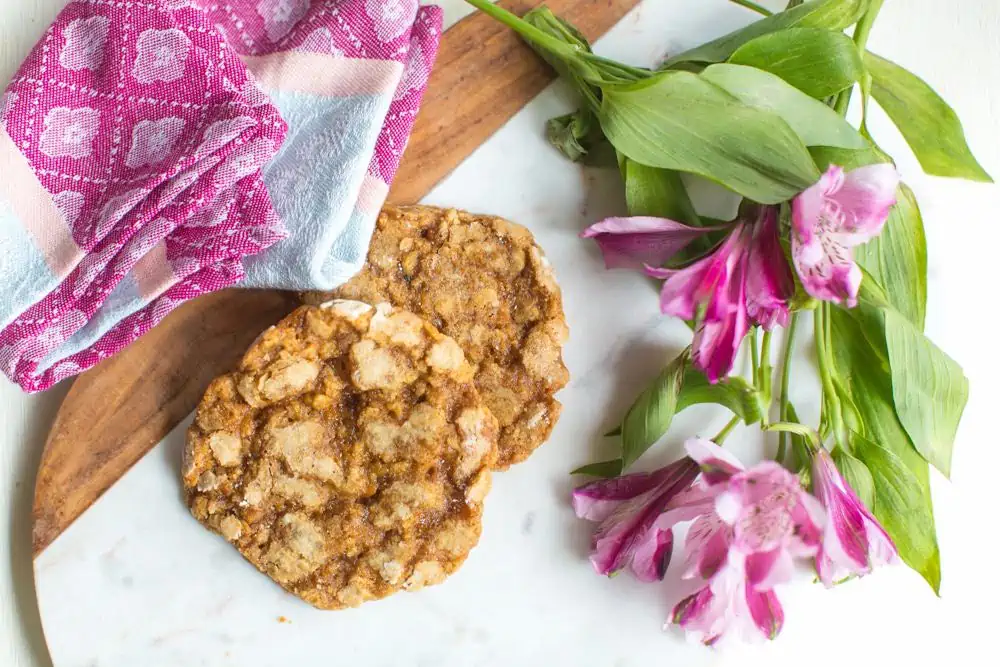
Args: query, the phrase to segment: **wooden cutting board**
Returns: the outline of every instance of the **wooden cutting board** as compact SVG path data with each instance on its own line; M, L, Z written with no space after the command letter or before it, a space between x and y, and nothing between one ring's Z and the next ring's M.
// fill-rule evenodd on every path
M194 409L210 379L232 368L248 345L264 329L291 311L297 303L292 294L275 291L227 290L187 302L129 348L75 379L49 434L37 476L33 512L33 550L36 557L115 482ZM554 79L554 74L512 31L485 15L477 14L464 19L445 32L420 113L388 199L396 203L417 202ZM639 0L549 0L546 4L595 40L618 22ZM528 0L501 0L498 4L520 15L538 3Z

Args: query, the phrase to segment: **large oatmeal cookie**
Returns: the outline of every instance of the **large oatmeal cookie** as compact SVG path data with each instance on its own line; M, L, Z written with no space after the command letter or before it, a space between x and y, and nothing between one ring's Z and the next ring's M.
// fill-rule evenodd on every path
M332 297L375 303L387 301L422 316L457 341L476 370L475 385L501 426L497 469L504 469L527 458L549 435L562 408L553 396L570 378L560 355L568 333L559 288L546 258L528 230L504 219L424 206L386 207L379 217L365 268L347 284L330 293L313 292L302 295L305 303L320 303Z
M322 307L303 306L261 336L246 353L238 371L215 379L206 392L187 435L183 474L187 501L196 519L231 542L244 557L286 589L319 608L338 609L439 582L458 568L480 536L482 506L496 454L498 424L483 404L472 382L473 371L457 344L413 313L350 301L334 301Z

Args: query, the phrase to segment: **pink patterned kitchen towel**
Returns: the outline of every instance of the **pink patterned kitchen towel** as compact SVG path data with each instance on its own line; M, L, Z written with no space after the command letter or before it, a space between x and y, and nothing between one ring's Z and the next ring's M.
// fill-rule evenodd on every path
M187 299L232 285L329 289L347 280L362 265L374 224L408 138L436 52L442 17L437 7L419 7L415 0L154 0L79 0L71 1L33 49L0 101L0 368L27 391L38 391L88 368L125 347Z

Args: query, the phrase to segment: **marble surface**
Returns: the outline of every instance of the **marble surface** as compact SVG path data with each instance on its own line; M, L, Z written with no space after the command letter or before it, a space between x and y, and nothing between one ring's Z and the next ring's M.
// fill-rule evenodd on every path
M568 664L605 667L647 664L720 664L777 665L861 663L890 657L899 664L926 665L961 656L987 634L992 599L1000 590L986 560L1000 548L996 535L980 523L992 498L987 485L1000 464L993 428L994 377L1000 369L987 317L977 308L986 294L969 287L982 283L1000 235L993 218L1000 204L997 188L925 178L880 114L873 127L923 201L930 247L929 334L966 366L974 392L960 434L952 481L933 480L945 570L942 599L936 599L913 573L899 566L829 592L811 583L806 573L782 592L787 618L784 634L774 644L715 652L688 643L675 631L661 631L662 621L681 591L673 574L664 584L642 585L623 576L610 581L594 575L586 559L590 527L571 516L568 469L611 453L612 442L600 437L668 358L688 341L684 325L658 316L654 286L636 274L603 272L595 247L575 237L587 223L624 209L615 171L585 168L570 164L547 146L540 131L546 118L569 110L573 100L559 84L540 96L434 191L426 201L503 215L531 227L551 260L563 289L571 337L564 354L574 380L559 396L566 408L551 440L526 463L496 477L486 507L482 540L461 570L442 585L341 612L320 612L288 595L250 566L223 540L199 527L182 505L178 469L184 424L143 459L35 561L37 593L45 634L55 667L278 666L294 665L441 666ZM942 9L939 2L890 0L872 41L875 48L924 74L956 103L986 169L1000 175L998 80L989 85L958 67L974 57L997 59L1000 11L992 0L962 2L962 9ZM641 65L730 29L753 16L721 0L648 0L599 43L598 52ZM685 435L715 433L726 419L719 409L696 408L681 415L665 442L642 463L649 467L673 458ZM48 412L34 405L17 424L26 442L3 441L6 446L40 446ZM748 429L733 437L736 452L750 460L775 443ZM817 412L813 373L796 371L797 404L805 415ZM940 29L951 40L950 69L925 47ZM0 664L33 665L19 657L6 662L0 646ZM450 21L457 17L458 0L446 3ZM31 636L30 618L19 632ZM6 385L3 394L22 398Z

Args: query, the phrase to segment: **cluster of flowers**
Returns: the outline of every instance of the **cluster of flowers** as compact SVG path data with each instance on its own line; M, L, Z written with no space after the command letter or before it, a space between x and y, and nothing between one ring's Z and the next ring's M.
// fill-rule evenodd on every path
M651 276L665 280L661 294L661 312L698 323L692 347L692 360L713 383L728 374L742 341L754 323L770 331L775 325L786 325L789 317L789 301L794 291L793 277L780 240L777 207L761 205L731 224L727 237L712 252L680 269L659 268L697 238L716 231L721 227L693 227L668 219L645 217L609 218L590 227L581 234L598 242L608 268L642 268ZM817 183L792 200L791 256L803 288L812 297L852 307L856 305L862 274L852 255L852 248L879 235L895 200L900 177L892 164L877 164L848 172L832 165Z
M830 456L822 447L813 449L812 476L815 496L805 491L796 476L774 461L766 461L747 469L730 454L711 441L695 438L686 442L687 458L650 473L637 473L586 484L573 491L573 505L578 516L600 523L593 540L591 560L598 574L611 575L628 568L643 582L663 579L671 558L674 526L693 519L686 537L683 578L703 580L703 588L676 604L670 620L709 645L729 634L747 640L776 637L783 624L784 613L773 587L790 579L797 560L813 558L820 578L827 587L850 576L869 574L873 567L896 559L896 550L891 539L840 474Z
M686 540L683 577L704 581L703 588L676 604L670 620L709 645L730 634L746 639L775 637L783 625L783 610L773 588L789 579L797 561L813 558L819 577L828 587L847 577L864 574L897 556L892 540L841 475L826 449L810 442L812 495L796 476L776 462L768 461L747 469L714 442L695 438L686 443L687 457L655 472L632 474L585 484L573 493L576 515L600 523L593 540L592 563L599 574L610 575L627 568L642 581L662 580L671 557L674 527L692 520ZM633 267L665 280L661 294L662 312L696 322L691 361L714 383L729 374L739 347L752 326L787 326L795 281L782 245L777 207L757 206L746 209L729 227L690 227L672 220L643 217L607 219L587 229L583 236L597 240L609 268ZM893 165L883 164L850 171L832 166L819 182L791 201L791 262L805 291L813 298L854 307L863 273L853 260L852 248L879 234L895 201L899 177ZM725 230L725 237L711 252L679 268L659 269L699 236Z

